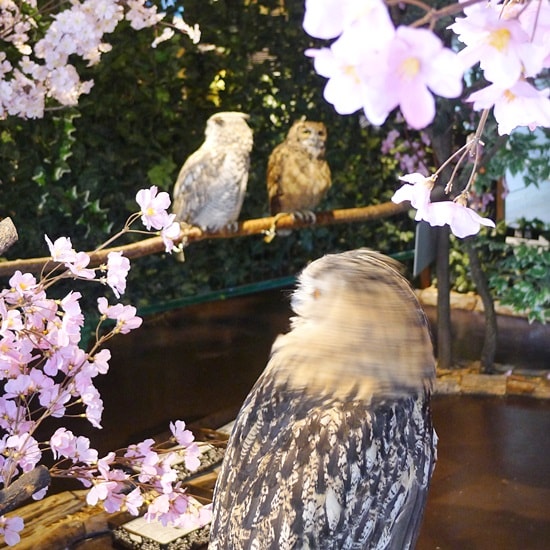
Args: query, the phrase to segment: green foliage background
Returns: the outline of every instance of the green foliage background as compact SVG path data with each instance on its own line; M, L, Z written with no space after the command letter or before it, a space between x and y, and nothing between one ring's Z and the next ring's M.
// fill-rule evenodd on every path
M50 111L43 120L27 121L10 119L0 122L0 214L13 217L21 239L6 255L8 259L48 255L43 236L71 236L77 250L92 249L136 210L135 192L152 184L170 192L182 162L202 143L205 120L217 110L241 110L250 114L255 137L248 190L241 219L268 215L264 172L270 151L282 140L292 122L302 116L324 121L329 129L328 160L333 173L333 187L321 209L352 207L388 201L396 187L395 161L380 154L380 145L387 132L360 124L360 116L341 117L322 98L324 80L313 72L312 62L303 53L315 43L302 31L303 2L288 2L284 13L278 1L208 0L185 0L185 16L189 23L199 22L202 33L201 44L195 45L183 34L152 49L153 30L134 31L124 24L107 38L114 47L95 68L80 67L81 73L96 81L91 93L82 97L78 108ZM364 245L391 252L412 247L412 224L406 213L399 218L375 223L302 230L266 245L260 236L195 243L186 250L187 263L181 265L165 254L141 259L133 264L126 297L140 306L203 292L296 273L310 260L328 252Z

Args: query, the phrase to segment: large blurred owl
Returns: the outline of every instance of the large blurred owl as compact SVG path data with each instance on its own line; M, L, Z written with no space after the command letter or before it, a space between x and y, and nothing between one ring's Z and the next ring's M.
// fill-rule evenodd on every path
M291 319L291 331L276 338L268 365L246 399L236 419L214 494L210 550L367 549L405 550L413 547L418 535L435 460L437 439L431 423L430 394L436 371L427 320L409 284L398 271L398 263L364 248L326 256L310 264L302 273L291 303L296 316Z
M325 157L327 130L323 123L303 120L294 123L284 141L274 148L268 160L267 175L267 186L270 210L272 215L282 212L301 212L314 210L323 198L331 185L331 172Z
M247 124L248 115L240 112L221 112L213 115L207 120L204 143L184 162L173 190L173 203L172 210L176 215L176 220L198 226L207 231L216 231L236 221L240 213L246 190L253 138L252 130Z

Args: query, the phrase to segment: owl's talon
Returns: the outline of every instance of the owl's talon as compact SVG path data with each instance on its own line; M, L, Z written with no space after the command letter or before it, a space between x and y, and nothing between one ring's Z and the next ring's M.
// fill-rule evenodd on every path
M237 233L239 229L239 223L236 221L235 221L227 224L224 229L228 232L231 233Z
M293 216L297 219L303 222L305 222L312 225L316 223L316 215L313 211L307 210L301 210L293 213Z
M265 235L264 242L268 243L272 242L277 235L277 222L283 217L287 214L282 212L277 214L273 217L273 221L269 229L261 232Z
M264 239L263 237L264 242L268 243L272 242L277 235L275 224L274 224L267 230L263 230L262 232L264 235Z

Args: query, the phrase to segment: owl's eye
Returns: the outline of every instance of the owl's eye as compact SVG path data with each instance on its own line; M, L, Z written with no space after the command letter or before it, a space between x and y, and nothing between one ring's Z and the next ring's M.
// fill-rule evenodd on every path
M321 295L321 291L317 288L316 287L313 291L312 296L315 300L316 299L320 298Z

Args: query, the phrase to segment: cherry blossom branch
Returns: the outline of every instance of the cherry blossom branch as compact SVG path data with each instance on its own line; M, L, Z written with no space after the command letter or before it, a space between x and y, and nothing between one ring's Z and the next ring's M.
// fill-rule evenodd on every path
M427 25L432 29L437 21L445 17L448 17L462 12L464 8L481 2L485 2L487 0L466 0L462 2L450 4L440 9L435 9L420 0L386 0L386 5L391 6L405 4L413 5L426 11L425 15L412 23L408 26L415 28Z

